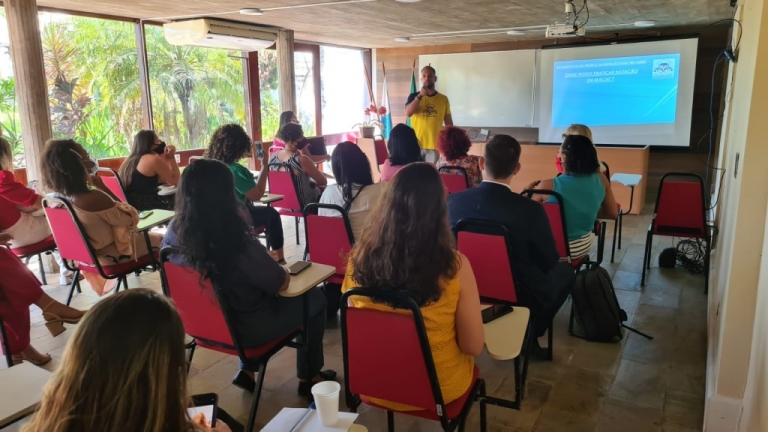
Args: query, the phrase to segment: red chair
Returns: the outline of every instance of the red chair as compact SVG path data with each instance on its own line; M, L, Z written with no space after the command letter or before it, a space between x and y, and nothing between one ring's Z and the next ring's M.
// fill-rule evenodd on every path
M519 298L514 279L509 252L511 248L511 242L508 231L504 225L487 221L472 219L461 219L452 227L457 239L457 250L466 256L472 267L481 301L486 304L519 304ZM515 405L518 410L525 390L530 349L524 351L522 374L520 370L520 357L514 359L516 391ZM548 349L550 361L552 359L552 333L553 327L551 323L548 331L549 339ZM525 336L526 346L531 342L530 322Z
M449 194L459 192L469 188L469 181L467 173L463 167L457 166L445 166L439 168L438 171Z
M50 236L45 239L37 243L10 249L19 259L25 260L27 264L29 260L32 256L37 256L39 261L39 272L42 284L47 285L46 277L42 259L42 254L49 254L56 250L57 246L53 236Z
M0 315L0 343L2 343L2 347L3 351L7 364L9 368L15 365L14 364L8 341L7 335L4 323Z
M564 209L562 196L557 192L546 190L525 190L522 194L530 197L534 194L541 194L555 197L558 203L546 202L542 203L550 224L558 253L562 262L566 262L577 271L578 271L583 263L589 256L585 256L577 259L572 259L570 249L566 225L566 218Z
M137 272L153 265L153 257L149 254L145 255L134 261L129 261L111 265L104 265L100 264L83 228L70 203L64 199L52 197L46 197L43 201L44 209L63 262L66 268L74 273L66 303L70 304L75 289L81 292L78 278L81 272L95 273L106 279L117 279L118 281L115 292L119 291L121 284L127 289L127 275Z
M263 346L246 348L240 343L237 333L232 325L231 311L226 307L221 307L227 303L221 300L221 294L218 288L207 279L203 279L199 273L192 268L175 264L170 261L171 256L180 254L180 249L165 246L160 254L162 284L164 294L173 300L181 317L185 330L194 340L194 344L218 352L238 356L243 364L244 369L258 373L257 380L246 430L253 430L267 363L272 356L286 346L296 348L302 346L292 340L301 332L299 327L280 338ZM194 353L193 348L187 360L191 363Z
M698 239L705 242L704 271L705 295L708 291L708 283L710 263L711 243L710 229L706 222L706 199L703 179L699 175L691 173L667 173L661 179L652 220L647 233L641 285L645 285L645 279L646 269L650 268L653 236L667 236Z
M380 166L384 164L384 163L389 157L388 151L386 143L383 139L379 139L374 141L374 145L376 160L377 169L381 172Z
M125 194L123 184L121 179L116 171L110 168L98 168L97 174L102 180L107 188L118 198L123 202L126 203L128 202Z
M347 257L354 243L354 238L348 216L342 207L336 205L313 203L308 205L304 208L306 248L304 257L306 261L308 253L314 263L325 264L336 268L336 273L325 281L329 283L342 284L347 270ZM338 210L340 217L320 216L316 213L318 209Z
M281 215L294 217L295 221L296 239L296 243L300 245L299 232L299 218L303 217L303 209L304 207L300 201L299 196L293 176L288 165L283 163L271 163L269 166L268 176L270 193L284 196L283 200L273 203L272 206L277 209ZM277 167L276 171L271 170L272 167Z
M394 412L373 402L369 398L377 398L421 408L415 411L402 411L403 414L439 421L444 431L463 430L465 421L475 400L480 401L480 419L482 432L486 431L486 410L485 381L479 378L479 369L475 365L472 383L462 397L448 404L444 402L422 315L418 306L411 298L399 293L366 289L354 289L346 292L341 298L341 322L346 401L351 411L355 412L361 403L387 410L388 430L394 431ZM395 305L411 313L407 314L363 308L348 307L348 300L354 296L368 297L376 301Z

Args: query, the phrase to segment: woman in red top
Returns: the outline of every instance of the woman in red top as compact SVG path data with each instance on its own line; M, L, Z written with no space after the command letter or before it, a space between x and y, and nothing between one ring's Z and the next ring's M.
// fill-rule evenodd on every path
M30 305L34 304L41 308L46 326L54 337L64 331L63 323L78 323L84 313L60 303L43 292L40 282L12 252L4 246L12 239L10 234L0 232L0 316L3 320L10 349L14 362L27 361L37 365L44 364L51 360L50 355L40 353L30 345Z

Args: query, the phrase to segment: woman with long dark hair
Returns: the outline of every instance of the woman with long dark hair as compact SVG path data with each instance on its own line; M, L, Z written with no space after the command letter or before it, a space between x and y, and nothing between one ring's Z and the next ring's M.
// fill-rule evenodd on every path
M387 145L389 157L384 163L381 169L381 174L380 181L385 182L389 181L401 168L408 164L416 162L423 162L424 160L419 142L415 132L412 128L404 124L398 124L391 130Z
M454 249L454 237L450 229L443 183L434 166L426 163L415 163L406 166L399 171L385 189L368 225L352 250L342 292L354 288L367 289L394 290L407 293L421 308L444 400L448 404L465 393L471 384L475 357L482 352L484 341L479 296L475 279L469 261ZM353 297L353 306L391 311L391 305L375 303L364 297ZM379 405L398 410L417 409L392 402L376 400Z
M360 238L372 210L378 202L381 192L381 183L373 183L372 174L368 158L358 146L350 142L342 142L335 147L332 156L332 166L334 175L338 184L326 188L321 197L320 203L338 205L347 211L355 240ZM339 216L337 212L325 209L320 209L319 214L323 216Z
M296 114L292 111L285 111L280 114L279 119L279 126L276 134L272 143L272 147L276 149L283 149L285 146L285 142L281 139L280 134L280 130L287 124L299 124Z
M219 127L212 135L205 156L225 163L232 173L235 185L235 192L238 198L249 210L254 227L265 227L271 249L279 263L285 264L283 248L284 240L281 218L277 210L269 206L252 204L259 201L266 191L268 175L269 147L264 144L258 183L254 180L252 172L238 162L244 158L252 154L252 141L243 128L236 124L230 124Z
M129 203L140 211L156 209L172 210L174 205L174 195L162 196L157 194L159 185L164 184L177 185L180 177L180 171L175 159L175 146L167 145L151 130L142 130L135 135L131 152L119 169L119 174Z
M123 431L144 432L229 432L230 428L220 418L215 428L209 429L196 425L186 412L191 403L187 391L187 370L184 340L185 334L181 319L172 302L163 296L148 289L136 288L110 296L93 306L68 343L61 362L45 387L38 411L22 429L26 432L75 432L86 431L119 432ZM229 422L231 417L224 415Z
M283 297L278 294L288 288L290 280L288 272L271 257L263 245L250 233L250 216L236 196L233 177L227 165L215 160L203 159L190 164L183 173L176 199L176 217L169 225L163 245L182 248L182 254L170 258L176 263L193 267L204 277L220 287L237 324L235 330L246 347L262 346L283 336L305 323L303 297ZM322 292L317 288L307 291L309 346L299 350L296 363L300 395L308 395L312 382L335 378L335 371L321 371L323 364L323 338L325 327L326 302ZM254 384L252 374L241 370L232 382L252 391ZM307 369L307 355L311 362L313 370Z
M572 259L579 258L588 254L593 242L593 231L595 222L598 217L612 220L618 217L616 202L608 180L604 174L600 172L601 165L598 159L596 150L590 139L581 135L567 135L558 152L558 156L564 171L562 175L530 184L529 188L552 190L562 196L566 220L566 226ZM538 194L533 196L534 200L541 202L555 202L555 198Z

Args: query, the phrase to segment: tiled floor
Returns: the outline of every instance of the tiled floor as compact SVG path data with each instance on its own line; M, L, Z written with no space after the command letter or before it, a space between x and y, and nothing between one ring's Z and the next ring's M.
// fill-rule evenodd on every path
M707 297L703 294L703 276L689 274L685 269L663 270L657 268L657 256L662 249L672 246L672 238L656 238L654 242L654 263L644 288L640 284L645 229L648 225L651 208L646 208L643 216L625 216L623 234L624 248L617 250L616 263L610 264L610 243L613 223L609 224L604 266L612 276L621 306L629 313L629 324L655 337L650 341L629 332L619 344L590 343L567 335L567 304L555 320L555 357L553 362L533 362L530 367L526 393L521 411L488 406L489 431L558 431L688 432L702 429L705 386L706 318ZM244 423L252 396L229 384L237 366L237 358L198 348L190 374L190 391L194 393L215 392L219 394L220 405ZM256 424L261 427L283 407L303 407L306 402L296 395L297 381L294 377L295 359L293 350L288 349L274 357L269 364ZM513 363L490 360L484 353L477 361L491 396L514 398ZM68 331L56 338L51 338L43 325L40 310L33 306L32 340L35 347L54 356L55 360L45 368L54 369L72 332ZM339 322L329 323L325 338L326 367L343 374ZM386 417L383 411L362 406L358 422L372 431L386 431ZM396 415L397 431L439 431L436 423ZM286 218L284 224L288 257L299 258L304 245L296 246L293 220ZM130 287L143 286L160 291L158 275L152 273L129 279ZM99 300L89 289L73 299L73 307L87 308ZM479 410L475 405L467 426L468 431L479 430ZM65 298L65 287L47 287L46 292L59 299Z

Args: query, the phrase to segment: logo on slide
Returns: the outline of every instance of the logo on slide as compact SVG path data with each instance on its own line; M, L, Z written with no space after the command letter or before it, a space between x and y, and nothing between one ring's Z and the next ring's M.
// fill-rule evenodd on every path
M675 73L675 58L670 58L668 59L654 59L652 72L653 77L673 77Z

